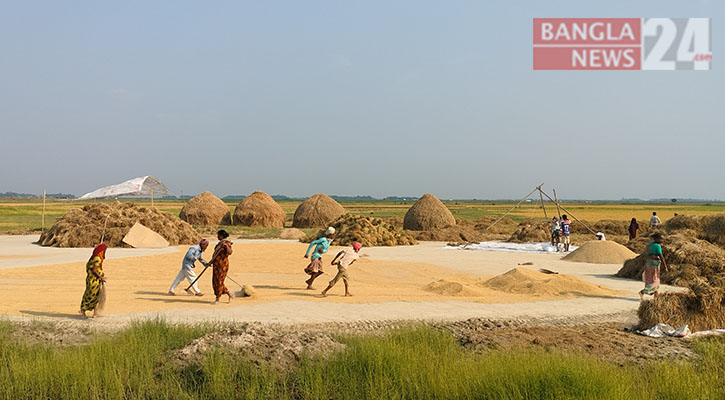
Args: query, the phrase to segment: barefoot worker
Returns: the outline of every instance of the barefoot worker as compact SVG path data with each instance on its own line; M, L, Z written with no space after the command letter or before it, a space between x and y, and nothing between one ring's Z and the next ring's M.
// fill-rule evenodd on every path
M335 276L329 283L328 287L321 292L322 296L326 296L328 291L342 278L345 288L345 296L348 297L353 295L349 292L348 280L349 282L349 276L346 269L355 262L359 257L359 251L362 247L362 244L358 242L353 242L349 248L344 249L338 253L332 261L330 265L337 265L338 268L338 272ZM337 261L338 257L341 260Z
M660 263L663 266L665 271L667 271L667 266L663 254L661 245L662 241L662 234L658 232L652 235L653 242L648 244L646 248L646 261L643 276L645 287L639 293L641 301L644 295L650 295L657 296L660 283Z
M194 271L196 261L199 260L201 264L206 266L208 264L202 259L202 255L208 246L208 240L202 239L198 245L191 246L187 251L182 261L181 269L172 283L168 292L169 295L175 295L175 288L186 278L191 286L191 289L185 289L187 293L192 294L192 289L195 296L203 296L196 283L197 277Z
M310 243L304 256L305 258L309 258L311 249L314 247L311 257L311 261L305 269L305 273L309 274L310 278L306 281L308 290L313 290L312 284L316 278L323 274L322 267L323 266L321 256L327 252L331 242L334 238L335 234L335 229L329 226L325 232L325 236L318 238Z
M563 215L560 223L561 229L561 238L564 245L564 252L568 252L570 247L571 238L570 237L571 234L570 227L571 222L568 220L567 215Z
M212 285L216 298L214 304L218 304L222 294L227 294L230 303L233 296L224 283L229 267L229 257L232 253L232 243L228 240L229 234L224 230L219 230L217 233L217 237L219 242L215 247L213 255L209 263L213 268Z
M86 311L94 311L92 318L100 316L99 311L99 301L101 297L101 291L106 281L105 276L102 269L102 265L105 258L105 254L107 247L105 243L100 243L95 247L91 256L86 265L86 288L81 302L79 314L86 316Z

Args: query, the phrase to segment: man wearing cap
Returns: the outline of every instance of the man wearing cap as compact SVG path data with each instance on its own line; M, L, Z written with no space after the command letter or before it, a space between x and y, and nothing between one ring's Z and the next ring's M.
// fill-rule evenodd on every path
M202 239L198 245L191 246L186 253L182 261L182 267L174 280L168 292L169 295L175 295L175 288L186 278L190 284L194 283L191 288L196 296L203 296L203 293L199 289L196 283L194 281L198 278L194 271L195 261L199 260L201 264L206 266L207 262L202 259L202 253L208 246L208 242L206 239ZM193 292L188 289L184 289L190 294Z
M345 296L348 297L353 295L349 292L348 282L349 280L349 276L346 269L355 262L359 257L359 252L362 247L362 244L358 242L353 242L350 248L343 249L338 253L332 261L330 265L337 265L338 269L338 272L335 276L329 283L328 287L321 293L324 298L330 289L342 278L345 288Z

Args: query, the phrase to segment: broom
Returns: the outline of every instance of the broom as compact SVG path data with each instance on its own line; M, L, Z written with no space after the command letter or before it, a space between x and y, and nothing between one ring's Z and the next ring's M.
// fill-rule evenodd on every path
M105 283L102 282L99 292L99 300L94 312L100 314L104 311L106 300L106 294ZM110 216L110 212L104 220L104 225L101 238L100 243L103 243L105 236L105 232L107 224L108 219Z

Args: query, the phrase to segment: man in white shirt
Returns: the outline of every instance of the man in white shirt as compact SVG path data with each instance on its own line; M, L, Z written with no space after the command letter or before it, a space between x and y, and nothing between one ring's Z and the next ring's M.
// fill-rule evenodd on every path
M650 224L652 228L654 228L661 224L661 221L657 215L657 213L653 211L652 216L650 219Z
M204 266L206 263L202 258L202 253L208 246L208 242L206 239L202 239L198 245L192 246L188 249L182 262L182 267L174 280L168 292L169 295L175 295L175 288L186 278L192 286L193 292L196 296L203 296L203 293L199 289L196 283L197 276L194 272L195 261L199 260ZM191 293L190 289L185 289L190 295Z

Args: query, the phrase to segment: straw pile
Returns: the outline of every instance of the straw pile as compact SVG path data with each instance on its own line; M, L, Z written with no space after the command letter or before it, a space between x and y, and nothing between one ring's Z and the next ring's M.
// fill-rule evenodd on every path
M436 294L445 296L468 297L475 297L483 295L481 291L466 285L453 281L449 281L441 278L440 280L432 282L425 286L423 290Z
M625 246L612 241L598 241L587 242L561 259L566 261L602 264L621 264L628 260L636 257L637 255Z
M293 240L302 240L306 238L307 236L304 232L296 228L285 228L280 232L279 237L280 239Z
M406 232L394 226L383 219L346 214L337 219L330 225L336 229L336 233L334 243L337 245L348 245L353 242L359 242L364 246L382 246L413 245L417 244L416 240ZM319 231L316 235L307 239L308 242L324 235L324 229Z
M293 221L293 227L300 228L309 228L326 226L339 217L345 214L345 210L342 206L329 196L320 193L312 196L303 201L297 208L294 214Z
M180 219L194 225L213 226L221 224L223 219L229 214L229 208L222 200L215 196L210 191L206 191L189 200L182 209L179 215Z
M235 208L232 221L234 225L248 226L253 227L268 227L283 228L284 226L286 215L280 205L270 196L266 193L261 191L256 191L243 199Z
M535 296L557 296L588 295L608 296L615 295L616 292L604 287L590 283L572 276L560 274L546 274L528 269L519 267L497 276L486 281L482 286L491 289L509 293L524 294Z
M682 286L686 286L701 279L708 281L712 278L722 273L725 269L725 250L706 241L678 234L672 235L668 234L663 237L662 247L665 260L669 268L669 272L662 272L661 279L662 283ZM646 260L646 254L640 254L636 258L626 261L621 269L617 272L616 276L633 279L641 279ZM629 248L638 248L641 253L650 239L643 237L628 243Z
M65 247L92 247L99 243L104 227L104 223L107 217L104 242L111 247L128 247L121 241L134 224L138 222L164 237L172 245L193 244L199 242L200 236L191 225L168 213L152 208L138 206L132 203L124 203L116 202L111 204L99 203L86 205L81 209L73 209L60 219L48 230L41 235L38 243L44 246Z
M694 216L681 215L670 219L663 224L664 230L669 233L678 233L689 234L698 238L725 248L725 214L715 214L717 215Z
M448 227L456 224L456 221L452 214L444 204L432 194L424 194L419 200L415 202L406 213L404 219L404 229L418 231L426 231Z
M508 242L522 243L529 242L547 242L551 241L550 226L549 222L543 221L527 220L520 223L508 240Z
M694 281L690 286L690 293L666 293L656 296L653 300L641 302L638 311L639 321L639 329L647 329L659 323L666 323L676 327L686 323L694 331L713 329L719 329L725 327L725 274L721 274L708 283L703 280Z

